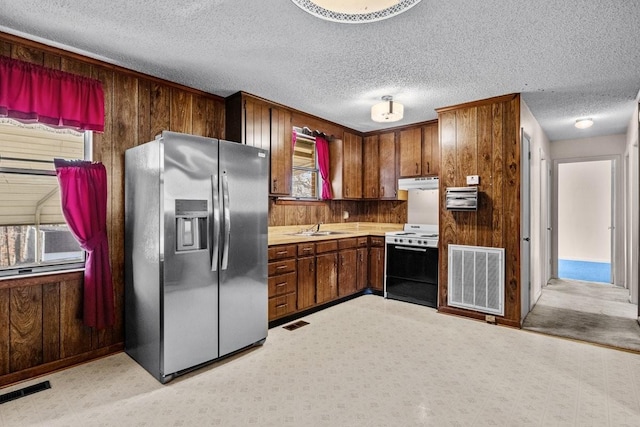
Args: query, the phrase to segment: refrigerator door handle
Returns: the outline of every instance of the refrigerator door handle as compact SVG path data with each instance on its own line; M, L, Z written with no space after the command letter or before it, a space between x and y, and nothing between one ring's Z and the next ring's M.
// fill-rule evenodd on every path
M228 266L229 252L230 239L231 225L230 210L229 201L229 190L228 177L225 171L222 176L223 207L224 213L224 245L222 257L221 270L226 270Z
M218 269L219 253L220 218L219 194L218 181L218 175L211 175L212 193L213 215L213 222L211 238L212 242L211 271L215 272Z

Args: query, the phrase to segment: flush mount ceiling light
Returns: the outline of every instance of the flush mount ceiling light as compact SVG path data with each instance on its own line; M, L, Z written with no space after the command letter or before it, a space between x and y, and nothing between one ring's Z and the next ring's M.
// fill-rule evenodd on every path
M575 127L579 129L585 129L591 127L593 124L593 120L590 118L583 118L585 119L580 119L576 120Z
M319 18L330 21L346 23L364 23L377 21L389 18L399 14L409 9L421 1L419 0L314 0L292 0L294 3L305 11Z
M371 119L376 122L382 122L382 123L399 121L403 118L404 106L401 104L393 101L393 97L388 95L382 97L383 102L373 105L371 109Z

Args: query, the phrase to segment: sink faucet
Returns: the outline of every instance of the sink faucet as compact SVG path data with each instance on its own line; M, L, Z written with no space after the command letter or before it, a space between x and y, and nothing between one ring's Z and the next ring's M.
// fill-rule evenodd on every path
M324 222L320 222L316 224L315 224L307 229L305 229L301 232L304 233L310 233L319 232L320 226Z

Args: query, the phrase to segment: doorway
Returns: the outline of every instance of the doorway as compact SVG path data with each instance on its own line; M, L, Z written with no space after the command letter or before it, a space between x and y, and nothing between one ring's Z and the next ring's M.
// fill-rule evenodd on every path
M610 159L588 161L558 163L557 187L558 191L557 203L558 209L558 232L557 273L558 278L610 284L614 282L612 263L613 233L614 228L613 219L614 193L613 189L614 179L614 161Z

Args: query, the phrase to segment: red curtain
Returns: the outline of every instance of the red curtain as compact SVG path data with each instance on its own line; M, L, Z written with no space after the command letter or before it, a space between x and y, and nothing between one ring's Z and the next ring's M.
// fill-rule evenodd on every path
M327 140L321 136L316 136L316 149L318 157L318 162L320 173L322 180L322 189L321 198L324 200L329 200L333 198L330 177L330 163L329 148Z
M81 130L89 130L102 132L104 128L104 94L100 81L76 75L5 57L0 57L0 116L10 117L20 120L36 121L49 125L75 128Z
M85 325L101 329L113 325L115 320L112 276L109 258L109 248L106 230L107 186L106 170L103 164L84 161L70 161L54 159L61 195L62 211L69 228L81 246L87 253L84 275L83 318Z

